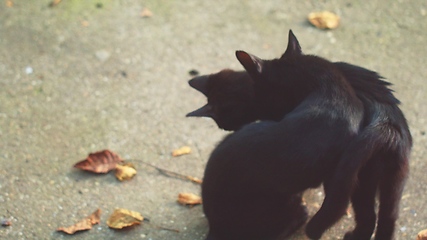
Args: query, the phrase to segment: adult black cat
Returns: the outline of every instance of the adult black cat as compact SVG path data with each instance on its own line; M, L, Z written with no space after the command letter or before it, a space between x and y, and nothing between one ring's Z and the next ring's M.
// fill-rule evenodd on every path
M375 227L376 218L374 206L375 194L378 187L380 191L380 208L376 239L391 239L394 231L394 224L397 217L399 201L408 170L408 157L411 146L411 138L405 118L397 106L398 102L387 87L389 83L382 81L376 73L359 67L344 63L334 63L354 89L359 99L363 102L364 110L363 131L349 145L338 164L334 177L326 180L326 199L321 209L307 226L307 234L313 238L319 238L322 232L340 218L348 203L351 196L356 216L357 225L354 231L346 235L345 239L369 239ZM258 89L256 84L246 72L236 72L229 70L224 70L217 74L197 78L190 81L190 85L202 92L208 97L208 104L200 109L188 114L192 116L205 116L212 117L217 123L219 127L230 130L235 130L248 123L258 119L271 119L276 120L277 116L287 112L271 112L269 106L263 106L262 102L268 103L264 96L254 93ZM247 69L251 67L248 55L252 61L252 71L258 71L258 67L264 65L263 61L240 51L237 56ZM287 51L281 58L294 54L301 55L299 44L294 36L290 32L290 40ZM333 175L333 165L329 171Z

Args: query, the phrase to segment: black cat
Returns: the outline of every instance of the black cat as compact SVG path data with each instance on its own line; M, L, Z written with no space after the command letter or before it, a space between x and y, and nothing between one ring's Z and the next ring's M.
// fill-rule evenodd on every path
M364 110L364 118L361 126L363 130L349 145L339 161L336 165L330 165L329 173L333 174L334 168L338 166L334 176L325 180L326 199L321 209L307 226L307 234L312 238L320 238L322 232L340 218L346 207L351 196L356 216L356 229L346 235L345 239L369 239L375 227L376 219L374 205L376 191L379 186L380 193L380 208L376 239L391 239L394 231L394 224L397 217L399 201L408 170L408 158L411 146L411 138L406 121L397 105L398 101L387 87L389 83L382 81L376 73L356 66L344 63L334 63L335 67L339 70L350 84L358 97L363 102ZM249 75L245 72L236 72L229 70L224 70L217 74L199 77L190 81L190 85L205 94L208 98L208 104L200 109L189 114L189 116L203 116L212 117L220 127L229 130L235 130L257 119L268 119L277 120L282 115L287 113L289 107L269 109L268 105L270 101L276 100L274 95L264 90L265 96L261 95L258 87ZM239 51L237 56L247 69L257 74L264 67L265 63L255 57ZM290 31L290 41L286 52L281 59L287 58L292 59L291 55L301 55L300 47L295 37Z

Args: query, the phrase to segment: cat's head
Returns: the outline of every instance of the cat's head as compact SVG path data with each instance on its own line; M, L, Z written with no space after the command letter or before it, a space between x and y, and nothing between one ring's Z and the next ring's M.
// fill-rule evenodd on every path
M236 130L240 128L244 125L259 120L278 120L282 119L284 115L292 110L299 100L294 97L302 94L294 93L295 87L293 84L298 84L298 73L301 70L295 64L295 60L303 56L300 46L296 38L290 30L287 49L280 59L264 60L243 51L236 51L236 56L247 72L241 71L237 72L232 70L226 69L214 74L197 77L189 81L190 86L201 92L207 97L208 103L204 106L186 115L188 116L205 117L211 117L220 128L227 130Z
M207 98L207 104L196 110L187 114L190 117L210 117L215 121L219 128L226 130L237 130L244 125L257 120L257 108L255 104L254 94L253 81L247 72L241 71L235 71L226 69L214 74L201 76L194 78L189 81L190 86L204 94Z
M304 62L305 55L302 52L298 40L290 29L287 48L283 55L278 59L264 60L256 56L243 51L236 51L236 57L254 81L254 94L256 101L260 109L259 118L262 120L278 120L282 119L284 115L291 111L295 106L299 104L305 93L299 92L306 90L305 86L301 87L306 77L304 74L304 63L301 62L301 58Z

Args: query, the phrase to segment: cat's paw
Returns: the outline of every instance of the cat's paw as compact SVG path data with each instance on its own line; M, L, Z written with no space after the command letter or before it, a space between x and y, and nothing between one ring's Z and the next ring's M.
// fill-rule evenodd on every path
M287 239L305 224L308 218L308 211L306 207L307 206L298 205L300 206L295 207L295 211L293 214L293 218L292 220L282 232L277 239Z
M350 232L347 232L344 236L343 240L356 240L356 238L354 238L354 236L353 231L348 231Z
M350 231L345 234L343 240L370 240L371 238L371 234L360 234L360 232L358 233L357 234L355 230L354 231Z
M318 228L316 224L313 224L313 221L309 221L309 222L306 227L305 232L308 237L308 238L313 239L320 239L323 233L323 231Z

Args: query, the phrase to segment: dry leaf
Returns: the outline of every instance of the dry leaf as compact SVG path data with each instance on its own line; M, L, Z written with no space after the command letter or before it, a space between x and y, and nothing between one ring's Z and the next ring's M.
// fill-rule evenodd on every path
M420 231L417 236L417 240L427 240L427 229Z
M153 16L153 13L147 8L145 8L141 11L140 16L144 18L148 18Z
M57 229L57 231L61 231L66 233L69 234L73 234L78 231L88 230L92 228L92 225L97 224L100 222L100 217L101 211L102 210L98 209L89 216L83 219L77 223L71 226L67 227L61 227Z
M125 209L117 208L109 218L107 221L107 225L111 228L116 229L120 229L131 226L135 225L139 225L143 219L143 218L140 213L133 211L132 211Z
M339 16L333 13L326 11L322 11L324 12L313 12L308 15L308 18L309 22L318 28L323 29L334 29L338 27L340 20Z
M202 203L202 201L201 197L191 193L179 193L178 198L178 202L183 205L197 205Z
M90 153L88 157L86 159L79 162L74 165L74 167L84 170L96 173L106 173L116 168L117 163L123 161L118 155L108 150L104 150L99 152L94 153Z
M6 0L6 6L9 7L13 7L13 5L14 5L12 0Z
M116 166L116 170L115 174L116 178L120 181L128 180L132 178L137 173L135 168L132 163L127 163L123 165L117 164Z
M54 7L60 3L62 1L60 0L53 0L49 5L49 7Z
M173 150L172 155L174 157L183 155L191 153L191 148L188 146L183 146L183 147Z

